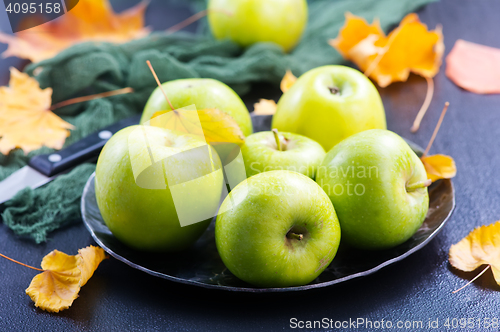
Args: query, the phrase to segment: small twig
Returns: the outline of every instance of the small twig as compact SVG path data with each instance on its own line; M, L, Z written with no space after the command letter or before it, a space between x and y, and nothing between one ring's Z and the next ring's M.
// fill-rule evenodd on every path
M116 90L101 93L87 96L79 97L60 102L53 105L48 109L51 110L51 111L62 107L67 106L78 103L107 97L124 94L130 93L134 91L132 88L128 87Z
M207 9L199 12L182 21L167 29L166 31L170 33L176 32L183 29L184 28L193 23L206 16L210 12L220 12L229 16L232 16L233 14L229 12L222 10Z
M433 79L429 77L425 77L425 78L427 82L427 91L425 99L414 121L413 125L410 132L415 133L419 129L421 122L429 107L433 96L434 90L434 84Z
M437 134L441 125L449 105L449 102L446 102L442 111L439 119L437 124L435 128L432 136L429 142L425 151L422 156L422 158L426 156L431 148Z
M39 271L44 272L44 271L45 270L34 267L31 266L20 262L6 256L0 253L0 256L6 259L18 264L29 268L35 270Z
M484 269L476 276L465 285L462 287L452 292L454 294L463 289L472 283L488 270L491 266L492 265L486 265L488 266Z
M160 89L168 103L171 109L171 110L175 110L175 109L172 105L162 86L160 81L149 60L146 61Z

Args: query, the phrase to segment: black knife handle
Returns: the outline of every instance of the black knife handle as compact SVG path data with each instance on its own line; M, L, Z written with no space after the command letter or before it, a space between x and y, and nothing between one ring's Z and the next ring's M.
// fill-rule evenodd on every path
M29 165L41 173L49 177L68 170L82 163L98 156L103 147L112 135L124 128L129 126L138 124L140 120L140 115L136 115L113 124L98 131L63 149L50 154L39 155L30 159Z

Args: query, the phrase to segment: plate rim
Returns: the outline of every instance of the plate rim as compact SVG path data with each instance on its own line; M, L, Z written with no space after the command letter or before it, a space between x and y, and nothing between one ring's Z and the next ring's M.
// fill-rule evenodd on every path
M114 258L134 268L159 278L190 285L201 287L207 289L215 289L235 292L256 293L266 293L299 291L303 291L326 287L338 284L343 282L372 274L387 266L404 259L427 245L443 228L449 220L455 209L456 205L455 191L453 183L450 179L443 179L438 181L448 181L451 187L452 199L452 206L445 218L437 228L421 243L407 251L380 264L368 270L360 272L329 281L299 286L276 288L262 288L236 287L221 285L204 283L194 280L189 280L173 276L152 270L133 262L122 256L106 246L95 233L87 221L85 203L85 197L86 197L95 177L95 172L93 172L87 181L84 188L81 199L81 214L85 226L98 245Z

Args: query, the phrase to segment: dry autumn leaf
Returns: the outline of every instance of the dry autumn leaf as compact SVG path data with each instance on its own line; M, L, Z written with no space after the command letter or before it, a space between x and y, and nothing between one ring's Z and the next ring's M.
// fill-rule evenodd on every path
M293 75L293 73L289 70L287 70L284 76L281 81L280 86L282 92L284 93L290 89L296 81L297 79L297 77Z
M45 256L42 261L41 266L44 271L34 277L26 292L35 303L35 306L50 312L57 312L69 308L78 296L80 288L84 286L93 274L102 260L107 258L102 248L90 246L80 250L77 255L71 256L59 251L55 250Z
M447 77L460 87L469 91L479 94L487 94L500 93L500 49L486 46L465 41L458 39L454 46L446 58L446 73Z
M409 14L401 21L400 25L387 36L383 33L376 19L370 26L365 20L346 12L346 21L337 38L329 42L331 46L337 49L345 59L353 61L365 74L375 80L379 86L384 87L396 81L406 81L411 71L425 77L432 77L436 75L440 67L444 50L443 37L439 25L434 31L428 31L426 25L421 22L416 14Z
M208 144L218 142L243 144L245 137L236 121L228 114L218 109L213 109L191 110L178 109L171 111L161 111L154 113L150 121L150 125L199 136L204 138ZM200 130L202 127L202 133Z
M151 30L144 27L144 13L148 2L143 2L132 8L119 14L115 13L107 0L82 0L71 10L66 14L54 20L27 30L21 31L14 36L0 33L0 42L9 44L8 50L3 53L3 57L15 56L37 62L53 57L61 51L77 43L88 41L103 41L115 43L123 43L133 39L145 37Z
M8 87L0 87L0 153L7 154L13 149L20 148L26 153L44 146L56 149L61 149L66 139L70 134L69 129L73 129L72 125L66 122L50 111L52 88L40 89L38 82L24 73L19 72L15 68L11 68L11 79Z
M449 179L454 177L457 173L455 162L453 158L446 155L439 154L435 155L427 156L422 156L421 160L426 170L428 178L432 180L432 182L436 181L440 179Z
M491 267L496 283L500 285L500 220L495 223L487 226L482 226L475 229L466 237L456 244L451 246L449 253L449 260L451 265L456 268L463 271L470 272L485 264Z
M275 101L273 100L264 99L260 99L259 102L254 104L254 110L253 114L256 115L273 115L276 113L277 105Z

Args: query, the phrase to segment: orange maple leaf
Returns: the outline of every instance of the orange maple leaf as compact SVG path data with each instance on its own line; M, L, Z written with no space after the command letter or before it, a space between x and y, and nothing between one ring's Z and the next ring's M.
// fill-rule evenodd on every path
M44 271L34 277L30 285L26 290L26 294L35 302L35 306L50 312L57 312L69 308L78 296L79 291L87 282L91 277L98 266L106 256L103 249L98 247L90 246L80 250L77 255L71 256L57 250L52 251L43 258L41 266Z
M107 0L81 0L74 8L64 15L50 22L19 32L14 36L0 33L0 42L9 44L8 49L3 53L3 57L15 56L37 62L53 57L61 51L75 44L86 41L103 41L115 43L123 43L149 34L150 29L144 27L144 13L148 2L143 2L132 8L119 14L115 13Z
M12 67L9 86L0 87L0 153L7 154L13 149L20 148L26 153L44 146L56 149L61 149L66 139L70 134L69 129L73 129L74 127L50 111L52 88L40 89L39 84L36 80Z
M428 31L426 25L420 22L418 15L413 13L408 15L401 21L400 25L387 36L383 33L377 19L370 25L363 19L346 12L346 21L337 38L330 40L329 44L338 50L345 59L353 61L365 74L375 80L379 86L384 87L396 81L406 81L411 71L425 77L432 77L436 75L440 67L444 50L443 38L440 25L434 31Z

